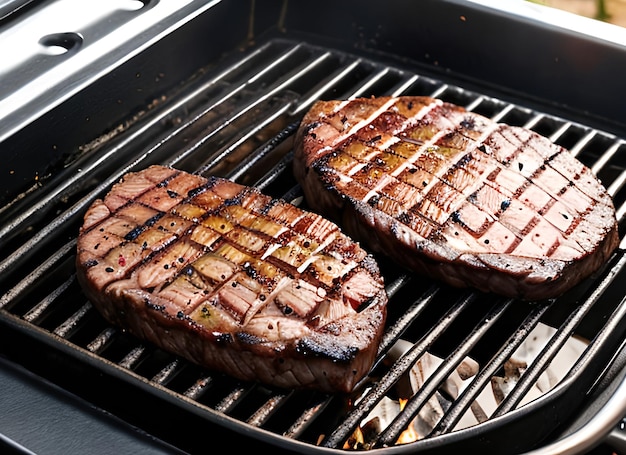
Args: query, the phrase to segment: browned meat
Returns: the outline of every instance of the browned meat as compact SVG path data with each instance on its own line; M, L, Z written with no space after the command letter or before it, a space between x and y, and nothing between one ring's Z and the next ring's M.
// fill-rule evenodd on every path
M372 368L385 323L387 298L378 268L373 258L326 219L265 195L256 190L219 178L208 179L166 167L154 166L139 172L127 174L103 200L96 201L87 211L78 239L77 272L78 278L91 302L111 322L127 329L135 335L194 362L244 380L257 381L285 388L314 388L331 392L349 392Z
M566 150L530 130L498 123L454 105L426 97L381 97L343 101L321 101L316 103L303 119L296 140L294 171L303 188L310 207L334 219L354 238L365 242L374 251L383 252L409 268L459 287L471 286L481 290L524 299L540 299L558 296L598 269L618 245L617 223L612 200L598 179Z

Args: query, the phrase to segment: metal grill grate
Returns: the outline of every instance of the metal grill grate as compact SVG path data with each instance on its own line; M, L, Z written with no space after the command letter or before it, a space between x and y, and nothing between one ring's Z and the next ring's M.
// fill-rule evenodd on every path
M384 258L379 259L390 297L388 326L373 373L353 397L329 396L311 392L274 390L255 384L235 383L229 378L209 372L142 343L104 322L83 296L74 275L75 238L85 209L125 173L159 162L192 172L227 177L306 207L300 189L291 174L291 143L300 118L315 100L373 95L430 95L458 104L498 121L533 129L567 148L603 180L615 202L621 227L626 209L624 142L612 135L415 74L343 53L288 40L271 40L242 55L233 56L176 92L161 99L117 130L86 145L62 173L1 210L5 215L0 226L1 283L0 321L25 335L135 386L187 412L217 424L290 448L314 452L318 446L339 450L384 399L397 399L399 383L430 354L443 360L408 398L404 407L370 442L370 448L394 445L405 430L437 401L441 413L411 450L432 439L451 434L460 441L484 427L489 432L516 416L522 423L527 401L551 363L574 337L590 342L563 374L563 378L532 405L538 408L563 394L584 395L603 370L623 335L626 307L621 304L623 290L617 282L626 262L620 251L597 275L556 301L531 303L500 299L474 292L439 287L399 269ZM519 378L492 411L486 412L478 399L505 370L507 362L540 324L554 328ZM471 358L479 367L456 393L449 392L446 380ZM462 430L459 422L471 413L480 425ZM393 354L400 345L408 348L398 359Z

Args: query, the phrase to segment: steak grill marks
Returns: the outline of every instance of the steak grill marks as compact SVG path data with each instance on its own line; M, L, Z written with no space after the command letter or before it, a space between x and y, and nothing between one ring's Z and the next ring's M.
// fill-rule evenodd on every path
M313 183L306 183L312 169L325 186L343 196L362 213L366 213L365 204L374 209L374 214L362 215L370 221L383 214L398 222L382 229L391 230L398 240L438 261L465 263L473 268L488 268L508 274L530 274L549 282L559 277L571 262L589 257L589 262L603 263L604 259L591 258L597 252L604 258L618 242L614 208L610 196L591 172L565 149L530 130L498 123L454 105L428 97L381 97L340 102L319 102L303 122L301 150L295 155L306 168L304 174L296 168L296 174L309 195L320 189ZM526 297L545 298L551 294L532 291ZM310 205L321 211L328 209L315 200ZM582 266L578 269L595 269L596 265ZM369 246L376 249L376 239Z
M103 201L96 201L87 211L78 242L78 277L92 303L113 323L199 364L230 373L242 379L260 381L284 387L308 387L347 392L371 367L384 326L386 297L377 264L366 252L342 233L336 225L320 216L262 194L257 190L218 178L209 179L161 166L153 166L140 172L128 174L107 195Z
M215 178L207 183L200 176L191 182L177 182L177 171L159 182L137 182L134 175L122 184L129 188L145 183L144 192L134 199L119 202L115 212L101 224L92 227L87 235L97 238L93 247L99 258L86 264L91 270L104 269L102 286L137 273L140 277L140 286L162 296L185 294L187 304L181 311L186 315L193 313L199 300L210 293L228 296L231 288L248 285L253 305L226 298L230 311L242 323L254 316L259 304L267 299L260 286L251 283L258 279L269 292L277 290L282 280L306 275L315 282L317 296L336 296L336 281L342 276L354 273L359 262L365 258L362 251L340 251L343 246L337 239L338 227L323 218L233 184L228 195L215 192ZM293 311L304 318L313 311L309 303L297 299L292 307L284 303L283 312L290 315ZM208 253L207 259L195 260ZM349 259L342 262L341 256Z
M463 239L470 251L503 252L538 258L549 257L570 260L590 252L584 234L585 215L595 210L602 218L610 220L610 211L597 204L607 205L607 201L588 171L564 149L551 144L550 155L543 153L545 146L539 138L520 128L507 127L503 132L496 124L487 123L474 113L456 110L435 100L416 111L414 103L399 100L388 110L362 123L354 137L339 145L316 166L335 173L335 186L355 199L362 200L406 224L427 239L442 235L441 229L449 219L458 226L444 232L449 242L455 243L454 238ZM380 134L380 123L398 126L394 132L385 137ZM551 164L557 163L572 174L565 176ZM398 109L397 118L389 119L391 109ZM488 155L493 156L500 164L495 165ZM370 138L370 131L375 131L376 135ZM335 115L343 115L343 108ZM520 173L511 171L515 166Z

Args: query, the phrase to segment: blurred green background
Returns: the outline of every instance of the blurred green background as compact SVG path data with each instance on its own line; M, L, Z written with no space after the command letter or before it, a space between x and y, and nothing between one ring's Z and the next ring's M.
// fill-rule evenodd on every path
M598 20L622 26L626 26L626 0L527 0L529 1L563 10L576 14Z

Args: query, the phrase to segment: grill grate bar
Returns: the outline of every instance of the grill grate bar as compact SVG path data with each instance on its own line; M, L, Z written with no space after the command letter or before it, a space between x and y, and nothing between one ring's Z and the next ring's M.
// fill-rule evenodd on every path
M207 173L249 139L280 117L286 113L290 105L287 104L282 106L275 112L265 118L257 124L253 125L249 130L243 133L239 139L229 145L223 150L214 155L195 172L202 175ZM254 159L258 160L262 158L260 155L259 157ZM171 165L175 165L174 161Z
M335 447L343 443L356 428L363 418L372 411L373 407L384 397L398 380L402 376L413 366L432 344L456 319L470 304L475 299L475 294L471 294L456 303L420 341L414 344L397 360L380 380L362 399L358 406L345 418L343 423L322 443L323 447Z
M560 137L564 135L573 125L571 122L564 122L551 136L550 134L549 138L552 142L556 143Z
M9 274L10 271L29 260L34 252L39 251L45 246L57 238L58 231L62 231L64 226L70 225L73 221L82 217L83 212L89 201L84 199L69 209L50 221L51 222L42 228L6 258L0 262L0 274ZM75 239L66 243L59 252L59 254L66 254L76 246ZM41 276L29 276L29 280L31 284ZM4 295L0 301L0 308L4 307L3 306Z
M176 359L169 363L166 367L162 369L155 375L151 379L151 381L156 383L162 385L166 384L177 372L177 371L180 366L180 359Z
M477 108L483 103L485 102L485 97L483 96L478 96L465 105L465 109L469 111L473 111Z
M506 300L495 307L473 330L466 339L461 342L455 350L426 380L415 394L410 398L401 412L394 418L392 422L380 435L376 445L380 447L394 445L400 435L417 415L427 402L430 397L437 391L445 380L468 355L470 351L485 333L494 326L514 300Z
M593 294L574 310L571 313L550 339L531 365L526 370L517 383L516 387L506 395L494 413L494 417L502 416L516 407L536 382L540 375L563 347L583 318L593 306L608 284L605 280L605 285L597 288Z
M446 91L450 89L450 86L446 84L444 84L440 86L429 95L434 98L441 97L443 96Z
M284 156L270 169L259 179L254 184L258 189L263 190L269 185L277 180L291 164L293 157L293 152L290 152ZM282 196L286 201L290 201L302 194L299 186L296 186Z
M607 291L610 286L615 282L616 278L622 271L626 269L626 255L621 251L616 253L617 259L589 296L581 307L581 310L589 311L589 308L598 303ZM623 320L626 316L626 307L621 301L610 316L607 316L607 322L597 333L581 357L578 363L583 364L588 361L592 357L592 351L597 350L602 338L610 334L615 333L617 326L623 325ZM568 374L568 377L572 372L577 366L574 366Z
M527 394L536 382L540 375L563 347L570 337L574 328L583 316L580 312L575 312L572 316L568 323L562 326L549 341L537 358L526 370L517 382L516 387L507 394L499 405L492 417L502 416L515 408Z
M246 174L263 159L283 143L292 137L295 133L300 123L294 122L289 125L272 138L256 152L247 156L244 160L227 174L226 177L234 181L238 180ZM285 168L278 168L281 172Z
M626 181L626 170L621 172L617 178L607 187L607 192L613 197L623 188ZM624 214L624 204L617 207L617 215L618 223L622 221Z
M413 75L401 82L397 85L391 93L391 96L398 96L405 93L409 89L419 80L419 76Z
M376 84L384 80L384 78L390 74L391 70L388 68L382 68L373 74L368 78L358 87L353 90L351 95L345 98L354 99L358 97L363 96L375 87Z
M267 98L283 90L288 89L289 86L301 78L305 77L317 67L327 60L333 55L329 52L324 52L323 54L318 56L309 62L299 67L298 67L284 78L278 80L272 88L266 91L260 98Z
M117 332L117 330L113 327L107 327L94 339L86 346L87 350L93 353L97 353L101 352L112 339Z
M42 210L52 204L64 195L63 189L64 190L71 188L71 182L68 182L67 188L59 188L48 191L44 197L38 203L27 206L20 210L20 213L4 218L9 220L7 223L0 227L0 247L11 240L12 234L22 227L26 223L39 211ZM73 184L77 184L75 179Z
M598 135L597 131L591 130L581 139L572 147L569 148L570 153L574 156L578 156L583 149ZM597 174L603 165L597 166L600 161L599 159L591 169L594 174Z
M406 76L391 70L387 67L379 68L375 67L375 71L363 80L356 83L352 84L350 88L341 98L352 99L363 95L370 90L377 84L383 82L387 77L399 76L400 79L391 90L391 96L396 96L402 93L408 89L418 80L419 76L415 75ZM362 61L357 59L354 63L349 65L335 77L328 80L324 80L320 88L316 89L313 93L301 98L296 107L293 111L293 115L302 115L304 111L310 107L315 100L323 99L323 93L331 93L336 96L334 88L340 80L352 74L354 70L358 68L357 63L362 64Z
M495 115L491 117L491 121L497 122L502 121L503 118L514 109L515 106L512 104L506 104L501 111L500 111Z
M613 142L612 146L607 149L597 160L592 166L591 169L594 174L598 174L600 170L604 168L610 160L611 160L624 144L624 141L619 141Z
M40 280L58 263L65 257L73 252L76 246L76 239L66 243L51 256L29 273L26 277L0 297L0 309L4 308ZM17 254L12 257L12 260L0 263L0 274L4 273L4 269L9 267L20 261L20 256ZM31 249L35 248L37 244L30 241L17 251L26 250L28 245Z
M379 346L379 353L383 352L387 352L407 328L427 307L434 299L440 290L439 286L432 286L402 314L394 324L387 328ZM408 280L403 280L405 284L408 283Z
M319 88L315 90L299 102L296 108L292 110L291 114L294 115L302 114L304 110L308 108L314 102L322 97L322 95L332 87L336 86L340 81L350 74L361 64L362 60L358 59L342 68ZM380 71L380 72L371 77L362 87L363 90L372 85L383 77L388 71Z
M397 292L403 287L407 285L412 278L409 274L405 273L395 278L394 281L386 284L385 289L389 299L392 299Z
M278 67L282 63L289 61L291 57L295 56L298 51L304 48L303 44L297 43L283 52L283 54L273 58L271 63L264 66L262 70L258 72L249 79L250 84L262 79L267 74ZM313 61L313 66L328 58L331 57L331 52L325 51Z
M456 399L428 436L430 437L439 435L451 431L458 423L465 412L476 402L476 398L480 393L489 383L491 379L502 366L511 356L527 337L533 328L537 326L541 318L549 307L548 304L539 305L539 303L520 326L502 346L499 350L485 366L479 371L471 382ZM489 418L485 413L483 422Z
M134 348L119 362L119 366L128 370L132 370L133 366L137 364L146 351L145 346L139 345Z
M200 149L204 145L208 143L215 138L218 134L248 113L259 106L266 100L259 98L255 98L242 106L238 106L236 111L232 112L229 116L204 134L199 140L188 147L183 148L172 157L164 161L164 165L175 166L182 162L187 157ZM211 108L206 110L205 115L227 104L239 91L244 89L246 85L242 85L216 101L212 104ZM178 129L177 134L184 131L189 128L197 122L199 123L204 116L198 116L186 124L182 127ZM157 148L168 142L156 144Z
M626 204L622 204L617 211L617 218L621 224L624 220L625 215L626 217ZM621 239L623 240L619 243L619 247L623 250L626 249L626 237Z
M210 376L203 376L198 379L195 383L184 392L184 396L194 400L198 400L209 388L213 381L213 378Z
M221 413L226 414L234 408L246 395L249 391L249 389L242 387L236 387L222 399L220 403L215 406L215 410Z
M580 363L582 364L591 362L602 344L616 333L624 333L623 329L626 317L626 301L623 297L621 302L607 318L607 322L595 336L592 344L590 344L581 357ZM626 256L622 255L615 267L616 269L615 275L625 268L626 264ZM610 279L613 274L610 274L603 280L601 288L610 285ZM602 293L595 291L589 299L596 302ZM602 376L599 376L597 380L598 382L602 380ZM573 368L566 377L568 377L572 374ZM620 336L620 341L624 336ZM626 400L622 400L626 405Z
M50 293L45 296L39 303L34 306L25 314L24 313L23 319L29 322L34 323L39 319L46 309L48 309L58 298L61 295L68 289L73 282L75 278L71 277L66 280L59 286Z
M91 304L88 302L82 306L72 315L66 320L56 328L54 329L53 333L63 338L67 338L71 330L75 328L79 323L93 308Z
M313 404L308 406L286 431L282 433L285 438L296 439L300 437L314 419L322 413L331 401L324 396L318 398Z
M526 128L531 129L535 128L537 124L539 124L542 120L546 118L546 117L543 113L538 113L534 115L524 124L525 129Z
M266 423L271 416L275 410L287 401L291 394L275 394L268 399L263 405L258 408L246 422L252 426L259 427Z

